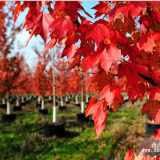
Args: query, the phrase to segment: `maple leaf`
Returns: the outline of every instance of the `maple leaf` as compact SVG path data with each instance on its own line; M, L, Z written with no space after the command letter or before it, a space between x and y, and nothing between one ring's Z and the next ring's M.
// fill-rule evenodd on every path
M159 108L157 113L156 114L154 123L157 124L155 123L160 123L160 108Z
M153 20L151 16L149 15L144 15L140 17L139 22L141 25L143 23L147 28L151 28L151 26L153 22Z
M118 18L114 21L113 26L114 28L118 30L121 30L123 25L122 20L119 18Z
M93 105L97 103L98 99L96 97L92 97L90 100L85 113L85 117L86 117L90 114L92 113L88 113L93 106Z
M140 32L136 32L132 34L132 42L135 44L138 40L140 37Z
M160 24L160 11L156 11L152 10L151 13L153 20L157 20Z
M128 40L125 35L124 35L119 31L115 29L110 29L109 34L109 39L113 44L117 44L126 45L128 42Z
M103 89L100 94L100 98L98 99L101 99L105 98L109 105L109 107L112 103L115 96L119 101L121 98L120 89L116 86L112 86L109 84L107 85L103 88Z
M133 105L138 99L139 98L142 100L144 96L145 92L145 87L143 83L139 83L137 87L138 88L136 88L132 86L133 87L129 86L131 87L127 90L129 90L128 93L129 100L133 101L132 102Z
M127 18L125 16L124 21L122 29L122 32L125 36L128 32L130 34L135 31L135 26L136 28L135 21L133 19Z
M63 10L69 15L72 20L73 21L77 19L79 15L80 18L80 14L77 12L80 10L82 10L85 14L91 18L93 17L85 11L83 7L82 7L80 3L82 2L76 1L56 1L54 8L54 13L59 12L57 11ZM72 11L70 10L72 7Z
M118 79L115 83L115 84L120 90L121 91L126 90L126 85L127 81L126 77L125 77Z
M133 18L134 18L141 12L146 11L147 7L147 3L144 1L139 1L135 2L131 1L131 2L127 4L126 8L128 8L128 14Z
M154 21L151 27L151 30L153 30L159 33L160 33L160 24L156 21Z
M142 116L147 112L148 112L148 116L152 118L154 121L156 116L156 115L158 111L160 108L160 103L156 100L152 101L149 101L144 104L142 110Z
M160 73L155 69L153 69L152 72L152 78L157 84L159 81Z
M92 119L93 121L94 119L95 126L93 130L96 129L97 138L99 137L103 130L105 126L105 124L107 120L107 118L108 112L106 112L107 102L106 102L103 100L96 103L97 99L94 97L90 103L90 106L87 107L86 116L86 117L91 114L93 114Z
M119 104L125 104L125 103L122 96L121 95L121 99L120 100L115 97L114 98L112 103L110 107L111 107L111 108L114 112L115 113L119 106Z
M98 87L100 92L101 92L106 85L113 82L113 77L111 73L108 73L108 74L103 70L104 71L100 72L92 78L91 83L93 85L97 86Z
M56 34L58 39L61 39L65 37L68 31L75 32L73 24L70 18L57 18L50 24L49 29L54 29L53 32L55 34Z
M109 11L105 14L106 18L109 14L109 20L113 23L116 19L116 17L117 19L121 11L121 7L119 8L117 7Z
M45 47L43 52L47 52L46 51L49 46L50 49L53 48L57 41L58 40L54 38L52 39L51 39Z
M123 46L122 50L122 54L123 56L127 56L128 55L129 56L131 61L134 62L136 61L136 57L140 56L140 53L138 49L134 44L134 46L130 46L127 44Z
M26 44L26 46L29 42L35 31L37 35L38 34L41 35L42 39L46 42L47 36L48 38L49 30L49 26L53 20L53 17L46 13L42 11L42 12L39 13L39 14L32 17L31 16L31 20L30 21L32 22L30 22L28 21L26 30L28 30L32 27L34 26L33 30L32 31L31 35Z
M134 20L134 17L138 15L141 11L145 11L147 7L147 6L146 2L130 2L125 6L116 7L109 11L105 14L105 17L109 16L109 20L113 23L116 19L116 17L117 19L120 13L121 15L121 13L125 15L126 16L130 15Z
M155 86L150 90L150 94L149 99L150 101L156 99L159 101L160 101L160 87L159 86Z
M140 80L140 78L139 73L143 75L149 76L148 75L148 74L145 69L141 66L137 64L131 63L122 63L124 64L120 64L118 70L118 78L122 78L122 77L126 76L128 83L132 85L132 86L136 88L138 87L138 83Z
M152 54L153 48L153 47L157 46L155 44L155 40L159 40L159 36L160 34L155 32L156 31L151 31L146 34L140 37L138 43L137 41L137 46L139 50L143 50L147 52L147 53L151 52Z
M61 58L65 56L67 56L67 58L70 64L71 63L72 63L74 59L73 58L74 54L75 54L77 49L79 48L78 45L74 44L70 45L67 45L64 49L62 53L62 54Z
M87 30L86 37L86 39L92 37L94 41L95 41L98 46L99 44L102 40L104 36L107 37L109 37L109 31L107 27L105 25L101 24L95 24L91 25Z
M74 44L78 42L79 38L79 35L75 33L71 33L73 34L67 35L67 37L65 39L65 43L63 44L67 45L70 44Z
M74 58L73 62L69 65L68 70L69 71L77 66L78 68L80 66L80 62L81 56L77 56L79 57Z
M136 57L136 62L141 65L149 65L149 57L148 53L147 53L143 51L140 52L141 55Z
M150 55L149 58L149 64L150 68L154 68L156 65L158 61L159 63L160 59L160 53L156 52L156 53Z
M111 5L107 2L103 2L97 5L90 9L93 9L97 10L95 14L95 18L99 17L104 14L111 10Z
M77 49L75 54L74 57L74 58L80 55L84 55L84 54L88 56L91 56L91 51L90 47L82 47L84 48L79 48ZM86 56L85 55L85 57L86 57Z
M83 67L85 71L87 71L91 68L99 63L100 63L103 69L108 73L109 68L110 69L113 62L113 60L118 60L122 61L122 59L121 55L119 51L115 46L116 45L111 44L108 44L104 45L98 48L96 52L92 55L94 56L89 56L83 59L82 62L82 67Z
M124 160L134 160L135 156L135 151L134 153L133 149L129 149L125 154Z

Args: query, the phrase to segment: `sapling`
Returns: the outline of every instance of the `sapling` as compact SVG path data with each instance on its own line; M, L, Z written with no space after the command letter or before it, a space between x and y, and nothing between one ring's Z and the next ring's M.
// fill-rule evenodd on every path
M63 97L61 95L61 106L63 106Z

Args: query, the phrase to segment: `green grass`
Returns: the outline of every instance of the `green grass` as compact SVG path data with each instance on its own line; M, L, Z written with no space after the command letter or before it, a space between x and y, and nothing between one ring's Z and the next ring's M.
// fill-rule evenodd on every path
M66 137L60 138L54 136L50 138L44 138L44 124L47 122L52 120L53 111L49 110L48 116L40 116L35 112L25 112L23 115L17 114L17 119L15 123L7 125L0 124L0 160L54 160L58 159L67 160L98 160L102 159L111 160L119 160L124 159L125 153L128 149L133 147L135 143L131 141L129 144L126 140L127 137L130 136L128 132L132 133L128 127L134 127L136 125L143 128L143 123L140 108L138 113L137 111L137 107L123 107L115 113L109 113L107 120L106 126L103 132L100 137L96 140L96 133L97 132L93 131L94 124L91 122L83 124L76 123L72 123L75 119L76 113L80 111L80 108L76 108L70 106L67 111L59 112L57 109L57 120L65 122L65 129L67 133ZM134 134L140 134L139 131L133 129ZM140 122L137 120L141 118ZM117 144L122 144L120 146ZM135 121L133 124L133 120Z

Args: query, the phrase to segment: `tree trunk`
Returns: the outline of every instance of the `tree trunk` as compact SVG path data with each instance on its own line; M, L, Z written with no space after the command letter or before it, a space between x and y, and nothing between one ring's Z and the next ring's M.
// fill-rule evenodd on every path
M56 99L56 87L55 74L54 60L54 49L53 47L52 55L52 59L53 63L52 68L53 66L53 122L56 122L56 101L55 103Z
M81 74L81 113L84 113L84 104L83 91L83 84L84 86L83 79L83 71Z
M42 98L41 110L42 109L44 109L44 98Z
M78 104L78 95L75 96L76 104Z
M63 106L63 97L61 95L61 106Z
M9 96L9 92L8 79L8 72L7 74L7 114L10 114L10 109Z
M88 79L88 72L86 75L86 103L88 103L88 81L87 83Z
M38 104L42 103L41 102L41 98L39 96L38 98Z

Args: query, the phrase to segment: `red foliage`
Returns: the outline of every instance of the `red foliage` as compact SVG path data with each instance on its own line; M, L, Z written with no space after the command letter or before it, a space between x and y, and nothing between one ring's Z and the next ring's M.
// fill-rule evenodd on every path
M145 93L151 96L149 101L153 101L145 103L143 110L143 115L147 110L154 120L159 108L151 107L152 103L159 103L160 99L159 93L160 81L159 77L160 57L159 53L160 49L160 41L159 37L160 31L160 11L159 2L147 1L140 2L136 1L125 1L103 2L99 2L99 4L92 8L96 10L95 16L98 17L104 14L104 17L93 23L89 21L78 13L79 10L84 11L89 16L85 11L79 2L72 2L74 1L67 2L63 1L60 2L56 1L53 10L51 7L51 2L46 2L45 6L48 6L48 14L54 18L49 27L51 40L47 46L51 48L58 42L64 41L63 56L67 56L68 60L70 64L70 68L74 68L78 67L85 71L91 69L96 66L98 66L98 71L92 81L101 96L100 101L93 105L88 113L89 114L93 113L93 117L98 137L99 136L105 125L107 114L105 110L107 102L111 107L121 101L120 92L127 92L129 99L133 103L139 99L137 98L143 99ZM31 19L40 14L40 9L43 5L37 2L23 2L22 6L25 8L29 6L29 11L26 17L26 24L30 23L28 19ZM41 34L38 27L36 30L37 23L31 25L30 32L36 34ZM126 159L134 159L130 151L126 154ZM16 11L15 20L19 12L23 8L18 6ZM74 47L79 40L81 42L79 48ZM108 22L103 18L108 17ZM48 30L48 22L47 24L46 30ZM59 76L60 80L63 76ZM37 21L41 24L43 22ZM116 106L114 112L117 108L117 104Z

